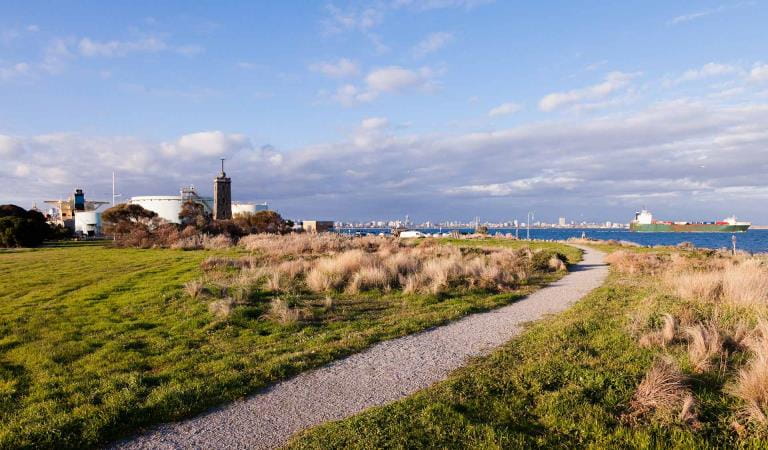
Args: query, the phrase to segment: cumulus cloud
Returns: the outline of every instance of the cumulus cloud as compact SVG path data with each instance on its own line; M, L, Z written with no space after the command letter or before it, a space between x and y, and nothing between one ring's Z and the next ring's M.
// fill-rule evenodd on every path
M607 74L603 82L590 86L565 92L559 92L551 93L543 97L539 102L539 109L546 112L551 111L565 106L569 106L585 100L590 101L604 98L628 86L630 82L638 74L627 73L615 71Z
M418 69L409 69L398 66L389 66L369 71L364 80L364 86L359 86L348 84L339 87L333 97L338 102L346 106L351 106L356 104L370 102L376 99L383 93L398 93L413 89L428 90L434 88L434 77L435 73L432 69L425 67Z
M218 156L228 157L227 171L233 178L233 192L236 200L271 200L272 205L290 218L319 216L337 218L395 217L406 214L433 219L453 217L461 219L480 214L489 218L514 218L514 210L536 204L538 211L548 209L553 216L582 213L615 219L627 218L635 208L645 204L661 215L665 209L686 218L695 213L706 213L701 219L732 212L754 221L768 221L768 214L754 207L756 201L768 201L768 191L760 184L768 163L768 104L756 103L729 106L689 100L676 100L621 114L534 123L489 132L429 134L403 134L384 117L368 117L360 121L345 138L332 142L292 149L277 149L269 145L254 145L248 136L217 131L191 133L163 143L116 136L96 137L73 134L56 134L0 139L0 176L9 181L0 185L0 202L27 203L67 194L73 185L84 185L92 199L109 190L110 171L117 170L124 195L175 193L181 185L193 183L206 195L211 191L211 179L218 169Z
M310 65L310 70L321 73L327 76L335 78L343 78L355 76L359 74L359 67L357 63L347 58L340 58L340 60L328 62L319 62Z
M180 156L190 158L200 156L222 156L227 155L242 149L249 149L253 147L250 140L247 136L240 134L226 134L220 131L205 131L183 135L175 143L165 143L162 145L164 154L171 156Z
M453 34L448 32L436 32L428 35L421 41L417 44L416 44L412 50L413 55L418 58L423 57L426 55L437 51L444 47L454 39Z
M488 117L497 117L512 114L521 110L521 105L511 102L506 102L491 109L488 113Z

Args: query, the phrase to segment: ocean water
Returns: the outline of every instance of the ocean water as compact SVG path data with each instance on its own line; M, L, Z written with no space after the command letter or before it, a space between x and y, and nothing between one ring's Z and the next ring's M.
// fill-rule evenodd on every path
M740 233L637 233L619 229L554 229L530 229L530 235L531 239L546 240L563 240L572 237L581 237L582 233L588 238L607 240L625 240L648 246L661 245L676 245L682 242L690 242L700 248L731 248L732 235L736 237L736 245L738 249L753 252L768 252L768 230L750 230ZM389 229L354 229L345 228L337 231L341 233L353 233L357 232L377 234L382 233L389 234ZM489 229L489 234L515 234L515 229ZM444 229L431 228L418 230L427 233L448 232L452 229ZM526 229L519 229L519 237L523 240L526 236ZM472 233L473 229L457 229L461 232Z

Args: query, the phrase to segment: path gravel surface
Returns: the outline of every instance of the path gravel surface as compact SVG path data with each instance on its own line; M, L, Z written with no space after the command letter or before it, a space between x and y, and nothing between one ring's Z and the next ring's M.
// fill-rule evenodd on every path
M466 363L469 358L482 355L503 344L520 332L522 324L563 310L602 283L608 272L602 253L585 247L584 259L567 276L510 305L487 312L471 315L449 324L412 335L379 343L367 350L276 384L249 398L235 402L186 421L162 425L146 434L119 443L112 448L127 449L207 449L274 448L285 444L292 434L318 424L351 416L367 408L395 401L446 378L449 373Z

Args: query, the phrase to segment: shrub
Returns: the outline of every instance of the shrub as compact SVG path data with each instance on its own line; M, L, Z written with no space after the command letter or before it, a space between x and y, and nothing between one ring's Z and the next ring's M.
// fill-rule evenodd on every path
M54 236L54 231L47 223L45 217L37 211L31 210L27 211L22 208L15 205L0 205L0 247L35 247L40 245L47 238Z
M531 263L535 271L536 270L545 272L555 270L565 270L565 263L568 259L563 255L556 252L542 250L540 251L534 252L531 258ZM554 260L560 261L558 263Z

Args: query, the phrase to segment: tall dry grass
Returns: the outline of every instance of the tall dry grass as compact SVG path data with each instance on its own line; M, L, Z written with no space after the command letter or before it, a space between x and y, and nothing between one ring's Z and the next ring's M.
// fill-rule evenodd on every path
M630 274L658 274L665 270L668 261L668 257L664 255L653 253L636 253L623 250L619 250L606 256L605 261L620 272Z
M651 415L667 420L676 419L690 423L697 419L693 408L695 404L691 390L687 387L686 378L675 363L666 359L658 359L654 363L636 389L630 403L631 412L630 417L634 419Z
M750 350L752 357L739 371L735 381L726 389L730 394L740 399L742 403L739 412L742 417L749 421L764 425L768 424L768 321L761 318L749 336L745 338L745 342Z

